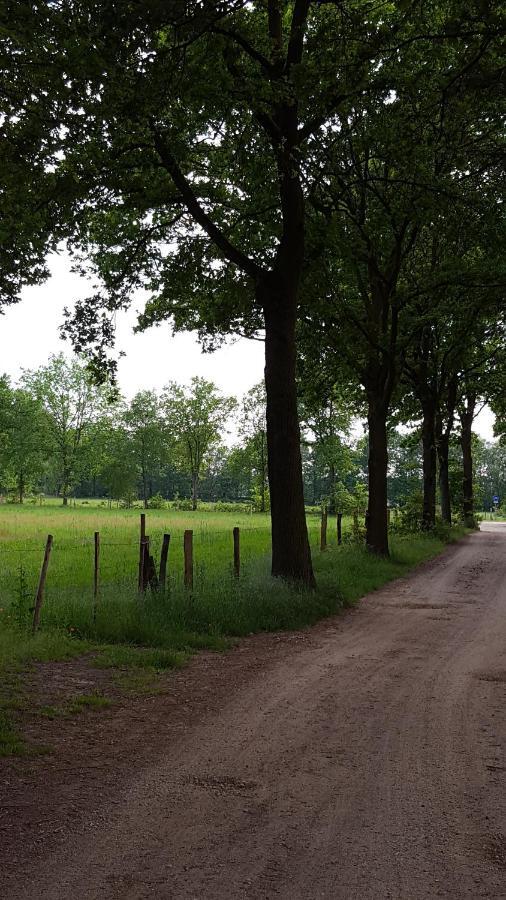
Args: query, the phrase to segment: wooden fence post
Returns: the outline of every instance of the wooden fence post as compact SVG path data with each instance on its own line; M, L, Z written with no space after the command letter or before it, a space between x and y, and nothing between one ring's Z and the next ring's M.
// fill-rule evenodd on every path
M326 508L322 507L321 520L320 550L322 551L326 550L327 544L327 512Z
M143 573L143 591L145 592L148 586L149 586L153 592L158 590L158 579L154 559L150 552L150 538L146 535L144 539Z
M167 564L170 541L170 534L164 534L163 539L160 559L159 574L159 587L164 594L166 590L166 582Z
M337 516L337 537L338 545L342 545L342 513L338 511Z
M184 535L184 584L187 589L192 590L193 588L193 530L185 530Z
M94 532L94 580L93 621L96 621L99 587L99 570L100 548L100 536L99 532Z
M240 574L240 531L239 527L234 527L233 532L234 559L234 573L235 577L239 578Z
M140 594L144 589L144 549L146 521L146 517L144 513L141 513L140 520L140 535L139 556L138 579L138 590Z
M36 632L39 626L41 609L43 601L44 591L48 567L53 541L53 536L48 533L45 549L44 557L39 579L33 617L32 629L32 633Z

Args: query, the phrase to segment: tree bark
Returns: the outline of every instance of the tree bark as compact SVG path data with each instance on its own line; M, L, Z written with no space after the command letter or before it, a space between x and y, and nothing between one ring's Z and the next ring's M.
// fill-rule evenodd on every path
M272 575L301 582L310 587L315 585L305 514L296 385L296 346L295 342L296 296L263 287L260 295L265 317L265 380L267 403L267 458L270 495L272 538Z
M452 518L451 501L449 479L449 436L442 432L438 437L437 448L439 467L439 484L441 504L441 512L443 521L451 526Z
M197 510L198 500L198 476L193 473L192 476L192 509L193 511Z
M463 474L462 486L463 488L463 516L464 522L467 527L474 527L475 522L474 515L473 474L472 437L472 425L475 413L476 399L473 397L468 397L465 405L460 411L462 460Z
M423 529L428 530L434 528L436 515L436 487L437 465L436 436L435 429L436 405L433 396L427 396L422 402L423 419L422 428L423 463L423 501L422 524Z
M388 533L387 490L388 446L386 420L387 414L373 395L368 397L368 427L369 435L368 480L369 495L368 504L368 514L366 518L366 545L370 551L385 556L389 556Z
M442 519L447 525L452 525L452 514L449 475L449 452L450 438L454 423L458 384L457 374L453 374L447 383L445 404L436 411L436 442L439 470L439 483Z

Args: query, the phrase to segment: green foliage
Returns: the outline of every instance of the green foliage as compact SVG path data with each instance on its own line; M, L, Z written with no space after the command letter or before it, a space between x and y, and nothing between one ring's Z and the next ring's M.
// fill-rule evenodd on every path
M163 509L167 508L167 501L163 498L161 494L158 493L150 497L148 503L148 508L153 509Z
M415 533L421 531L422 527L423 494L420 490L409 495L405 503L401 508L400 513L400 520L397 526L399 529L411 533Z
M352 512L357 506L357 501L355 497L345 486L341 480L336 485L334 493L334 501L337 512L348 514Z
M256 510L260 512L270 511L270 494L268 486L268 461L267 438L266 405L265 385L261 383L254 386L246 395L243 400L239 428L239 433L244 442L241 451L241 458L243 466L247 473L252 501Z
M178 453L181 465L191 476L193 509L197 509L198 487L205 465L211 461L212 455L218 444L226 422L237 405L233 397L221 397L214 384L199 377L193 377L189 387L185 388L172 381L165 389L162 397L162 405L166 426L173 439L175 452Z
M109 400L107 389L94 386L84 364L76 360L68 361L61 355L50 357L48 364L34 371L24 371L22 381L25 391L29 391L45 411L50 457L55 469L55 475L59 488L58 492L66 503L70 493L80 473L83 463L85 441L92 426L105 411Z

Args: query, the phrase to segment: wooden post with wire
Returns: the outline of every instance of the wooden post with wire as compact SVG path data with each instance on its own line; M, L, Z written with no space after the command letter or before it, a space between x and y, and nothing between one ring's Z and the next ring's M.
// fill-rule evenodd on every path
M233 532L234 561L234 574L237 579L240 575L240 531L239 527L234 527Z
M321 551L325 551L327 547L327 511L326 507L322 507L321 520L320 548Z
M184 580L185 588L192 590L193 588L193 530L185 530L184 535Z
M36 632L39 626L40 620L40 615L43 601L45 584L51 551L53 543L53 536L48 534L46 542L44 557L39 579L34 609L32 628L32 633Z
M342 545L342 518L343 514L339 511L337 514L337 539L338 545Z
M143 591L145 592L149 586L152 591L157 591L159 584L154 559L150 552L150 538L147 534L144 539L143 572Z
M144 547L146 532L146 517L143 512L140 517L140 535L139 556L138 579L138 589L139 593L142 593L144 589L144 557L145 547Z
M99 586L99 572L100 550L100 533L95 531L94 536L94 583L93 606L93 621L96 621L97 608L98 604Z
M170 542L170 534L164 534L163 539L160 559L159 574L159 588L162 593L165 593L166 589L167 565Z

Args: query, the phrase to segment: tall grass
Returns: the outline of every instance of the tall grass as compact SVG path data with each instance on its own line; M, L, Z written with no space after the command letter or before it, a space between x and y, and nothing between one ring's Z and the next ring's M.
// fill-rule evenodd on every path
M148 511L148 530L154 547L160 547L163 531L171 532L168 591L163 595L148 591L140 598L136 590L138 553L138 511L43 508L2 508L0 514L0 663L21 665L29 659L60 658L103 644L140 646L185 652L200 647L223 648L228 639L254 632L303 627L337 611L443 549L442 541L426 536L392 536L392 556L387 560L370 555L361 547L348 543L338 548L335 533L329 528L330 548L322 554L318 548L319 522L315 516L308 519L318 586L317 591L306 591L269 577L269 517L216 513L189 513L172 510ZM46 532L55 533L40 634L30 639L27 630ZM195 539L195 578L192 592L184 587L182 575L182 534L186 527L193 527ZM94 616L92 597L93 533L99 529L102 538L100 599ZM232 569L232 527L237 524L241 526L242 577L235 579ZM345 536L352 526L345 521Z

